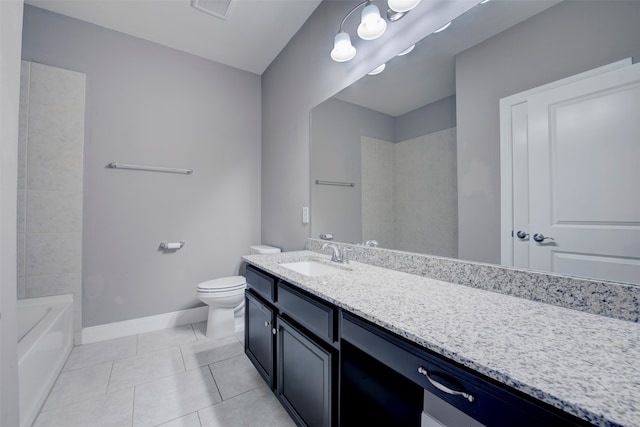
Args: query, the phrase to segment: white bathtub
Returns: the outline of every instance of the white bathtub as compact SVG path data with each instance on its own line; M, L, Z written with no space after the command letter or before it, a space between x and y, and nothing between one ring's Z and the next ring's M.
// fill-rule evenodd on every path
M19 407L21 427L27 427L31 426L63 367L71 351L73 343L73 295L68 295L18 300L17 305L19 392Z

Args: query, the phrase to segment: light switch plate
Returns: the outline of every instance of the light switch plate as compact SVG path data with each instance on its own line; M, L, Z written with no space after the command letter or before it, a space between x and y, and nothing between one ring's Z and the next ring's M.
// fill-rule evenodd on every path
M302 210L302 223L304 224L308 224L309 222L309 207L303 207Z

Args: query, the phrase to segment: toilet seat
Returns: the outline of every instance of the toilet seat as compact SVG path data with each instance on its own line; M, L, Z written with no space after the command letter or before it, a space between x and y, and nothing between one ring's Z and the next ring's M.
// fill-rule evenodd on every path
M242 290L246 288L246 279L242 276L232 276L218 279L208 280L197 285L197 292L202 293L212 294Z

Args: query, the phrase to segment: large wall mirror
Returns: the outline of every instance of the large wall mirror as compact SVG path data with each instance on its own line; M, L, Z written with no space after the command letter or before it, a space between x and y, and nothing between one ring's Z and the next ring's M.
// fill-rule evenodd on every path
M473 8L454 20L447 29L427 35L408 52L389 61L381 74L366 76L311 110L311 237L330 232L336 241L363 244L374 239L380 247L492 263L501 263L501 184L499 99L600 67L627 58L629 65L640 57L640 1L576 0L555 1L493 0ZM635 210L625 217L625 228L640 230L640 197L636 196ZM640 171L639 139L630 155ZM602 278L586 269L572 272L578 276ZM640 274L634 281L627 277L608 279L640 284ZM635 252L640 252L640 237L632 245ZM632 269L640 265L640 259L631 259Z

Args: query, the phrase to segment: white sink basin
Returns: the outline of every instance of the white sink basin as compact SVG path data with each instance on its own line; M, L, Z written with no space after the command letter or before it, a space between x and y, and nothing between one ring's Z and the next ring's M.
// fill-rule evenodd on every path
M313 261L298 261L300 262L283 263L279 265L296 272L307 276L314 277L338 273L345 271L331 266L326 264Z

